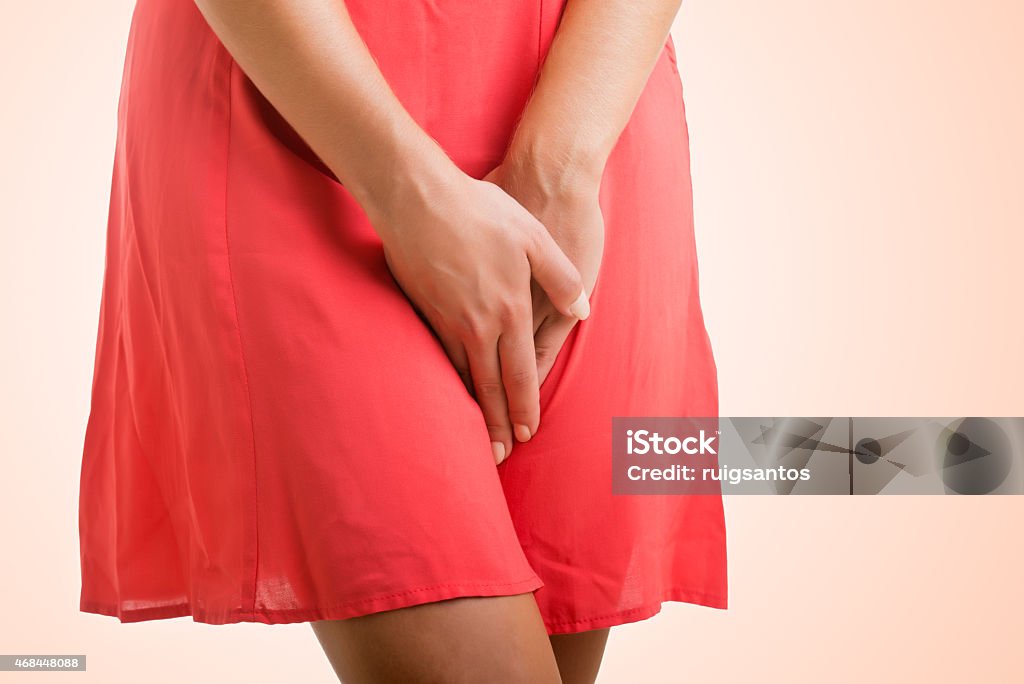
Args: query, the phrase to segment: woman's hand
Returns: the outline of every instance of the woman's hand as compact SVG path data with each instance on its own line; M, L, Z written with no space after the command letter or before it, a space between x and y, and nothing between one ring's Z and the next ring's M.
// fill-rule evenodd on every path
M597 0L574 0L566 4L552 42L544 57L539 77L510 142L505 161L488 176L536 216L581 271L588 295L594 289L603 250L604 226L598 202L600 183L606 162L628 122L653 69L668 44L669 30L680 4L679 0L648 0L644 2ZM535 341L540 382L546 377L575 322L560 315L535 287Z
M539 390L531 312L531 282L535 282L550 304L552 314L571 321L588 316L589 308L579 272L536 218L494 183L474 179L458 170L425 180L423 176L392 189L385 208L372 214L371 220L383 243L386 259L395 280L436 333L451 361L482 408L497 464L511 453L514 438L525 442L537 431L540 419Z
M598 173L572 175L560 174L557 181L543 168L544 164L530 158L511 155L485 178L501 187L537 218L580 272L586 294L592 293L597 279L604 246L604 222L598 199L600 184ZM561 348L577 321L575 317L564 315L535 280L532 287L534 344L539 385L544 382Z

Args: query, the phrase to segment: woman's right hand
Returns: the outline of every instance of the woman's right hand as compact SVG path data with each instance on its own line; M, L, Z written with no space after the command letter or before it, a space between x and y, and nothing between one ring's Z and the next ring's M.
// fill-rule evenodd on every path
M419 179L392 188L383 209L371 213L371 221L382 240L387 263L397 283L433 329L460 376L481 407L498 464L510 454L514 440L527 441L537 431L540 419L538 374L534 346L531 277L543 289L557 309L565 315L583 320L590 312L580 273L538 220L496 184L473 178L457 170L426 181Z

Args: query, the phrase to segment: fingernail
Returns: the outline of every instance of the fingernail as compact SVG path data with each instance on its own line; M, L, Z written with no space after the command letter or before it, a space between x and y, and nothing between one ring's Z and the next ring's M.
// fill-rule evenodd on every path
M590 306L585 288L574 303L569 307L570 313L580 320L584 320L590 315Z
M516 424L514 427L514 432L517 440L521 442L526 442L533 436L528 426L521 424Z
M505 458L505 452L506 454L505 445L501 442L492 442L492 450L496 464L500 464Z

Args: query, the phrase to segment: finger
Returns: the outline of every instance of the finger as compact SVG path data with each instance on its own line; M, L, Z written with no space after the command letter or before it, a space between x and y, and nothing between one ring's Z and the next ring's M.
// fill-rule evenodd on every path
M496 464L500 463L510 454L512 447L512 429L509 420L506 396L502 378L496 341L490 344L474 343L466 347L475 398L481 408L489 435Z
M547 295L537 283L535 279L531 279L531 293L533 320L533 333L535 337L542 324L552 312L552 308Z
M534 339L535 353L535 362L537 367L538 381L540 385L545 381L553 366L561 349L576 323L576 320L561 316L550 316L542 322Z
M474 391L467 354L464 345L455 337L448 334L437 333L437 336L441 343L448 357L470 395L474 395Z
M590 310L588 297L580 273L540 222L527 252L533 276L557 309L564 315L581 320L588 317Z
M525 442L530 439L539 427L540 412L539 405L539 387L531 319L524 315L514 323L514 327L500 336L498 342L498 351L502 377L508 406L508 415L513 427L513 434L518 441Z

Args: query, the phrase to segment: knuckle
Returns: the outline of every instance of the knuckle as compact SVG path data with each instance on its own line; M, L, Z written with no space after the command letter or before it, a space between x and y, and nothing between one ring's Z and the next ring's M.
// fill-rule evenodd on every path
M478 380L474 382L474 388L478 396L482 398L492 398L499 397L504 393L504 388L502 382L491 380Z
M486 422L486 429L492 441L499 441L504 443L508 442L511 436L510 431L510 426L506 423L498 422L492 419L488 419Z
M509 327L513 324L525 319L529 309L521 300L513 298L509 298L500 301L497 306L497 317L503 328Z
M522 390L530 387L534 378L534 372L528 369L523 368L510 370L506 373L505 384L508 388L515 390Z
M547 233L542 233L542 230L530 229L524 236L526 250L530 257L530 261L538 268L542 268L549 263L549 242L544 239Z
M547 346L538 346L535 350L535 357L539 365L540 364L544 364L553 360L555 356L555 350Z
M485 341L490 334L491 326L485 317L473 314L466 314L458 319L454 326L460 338L475 343L479 343Z

